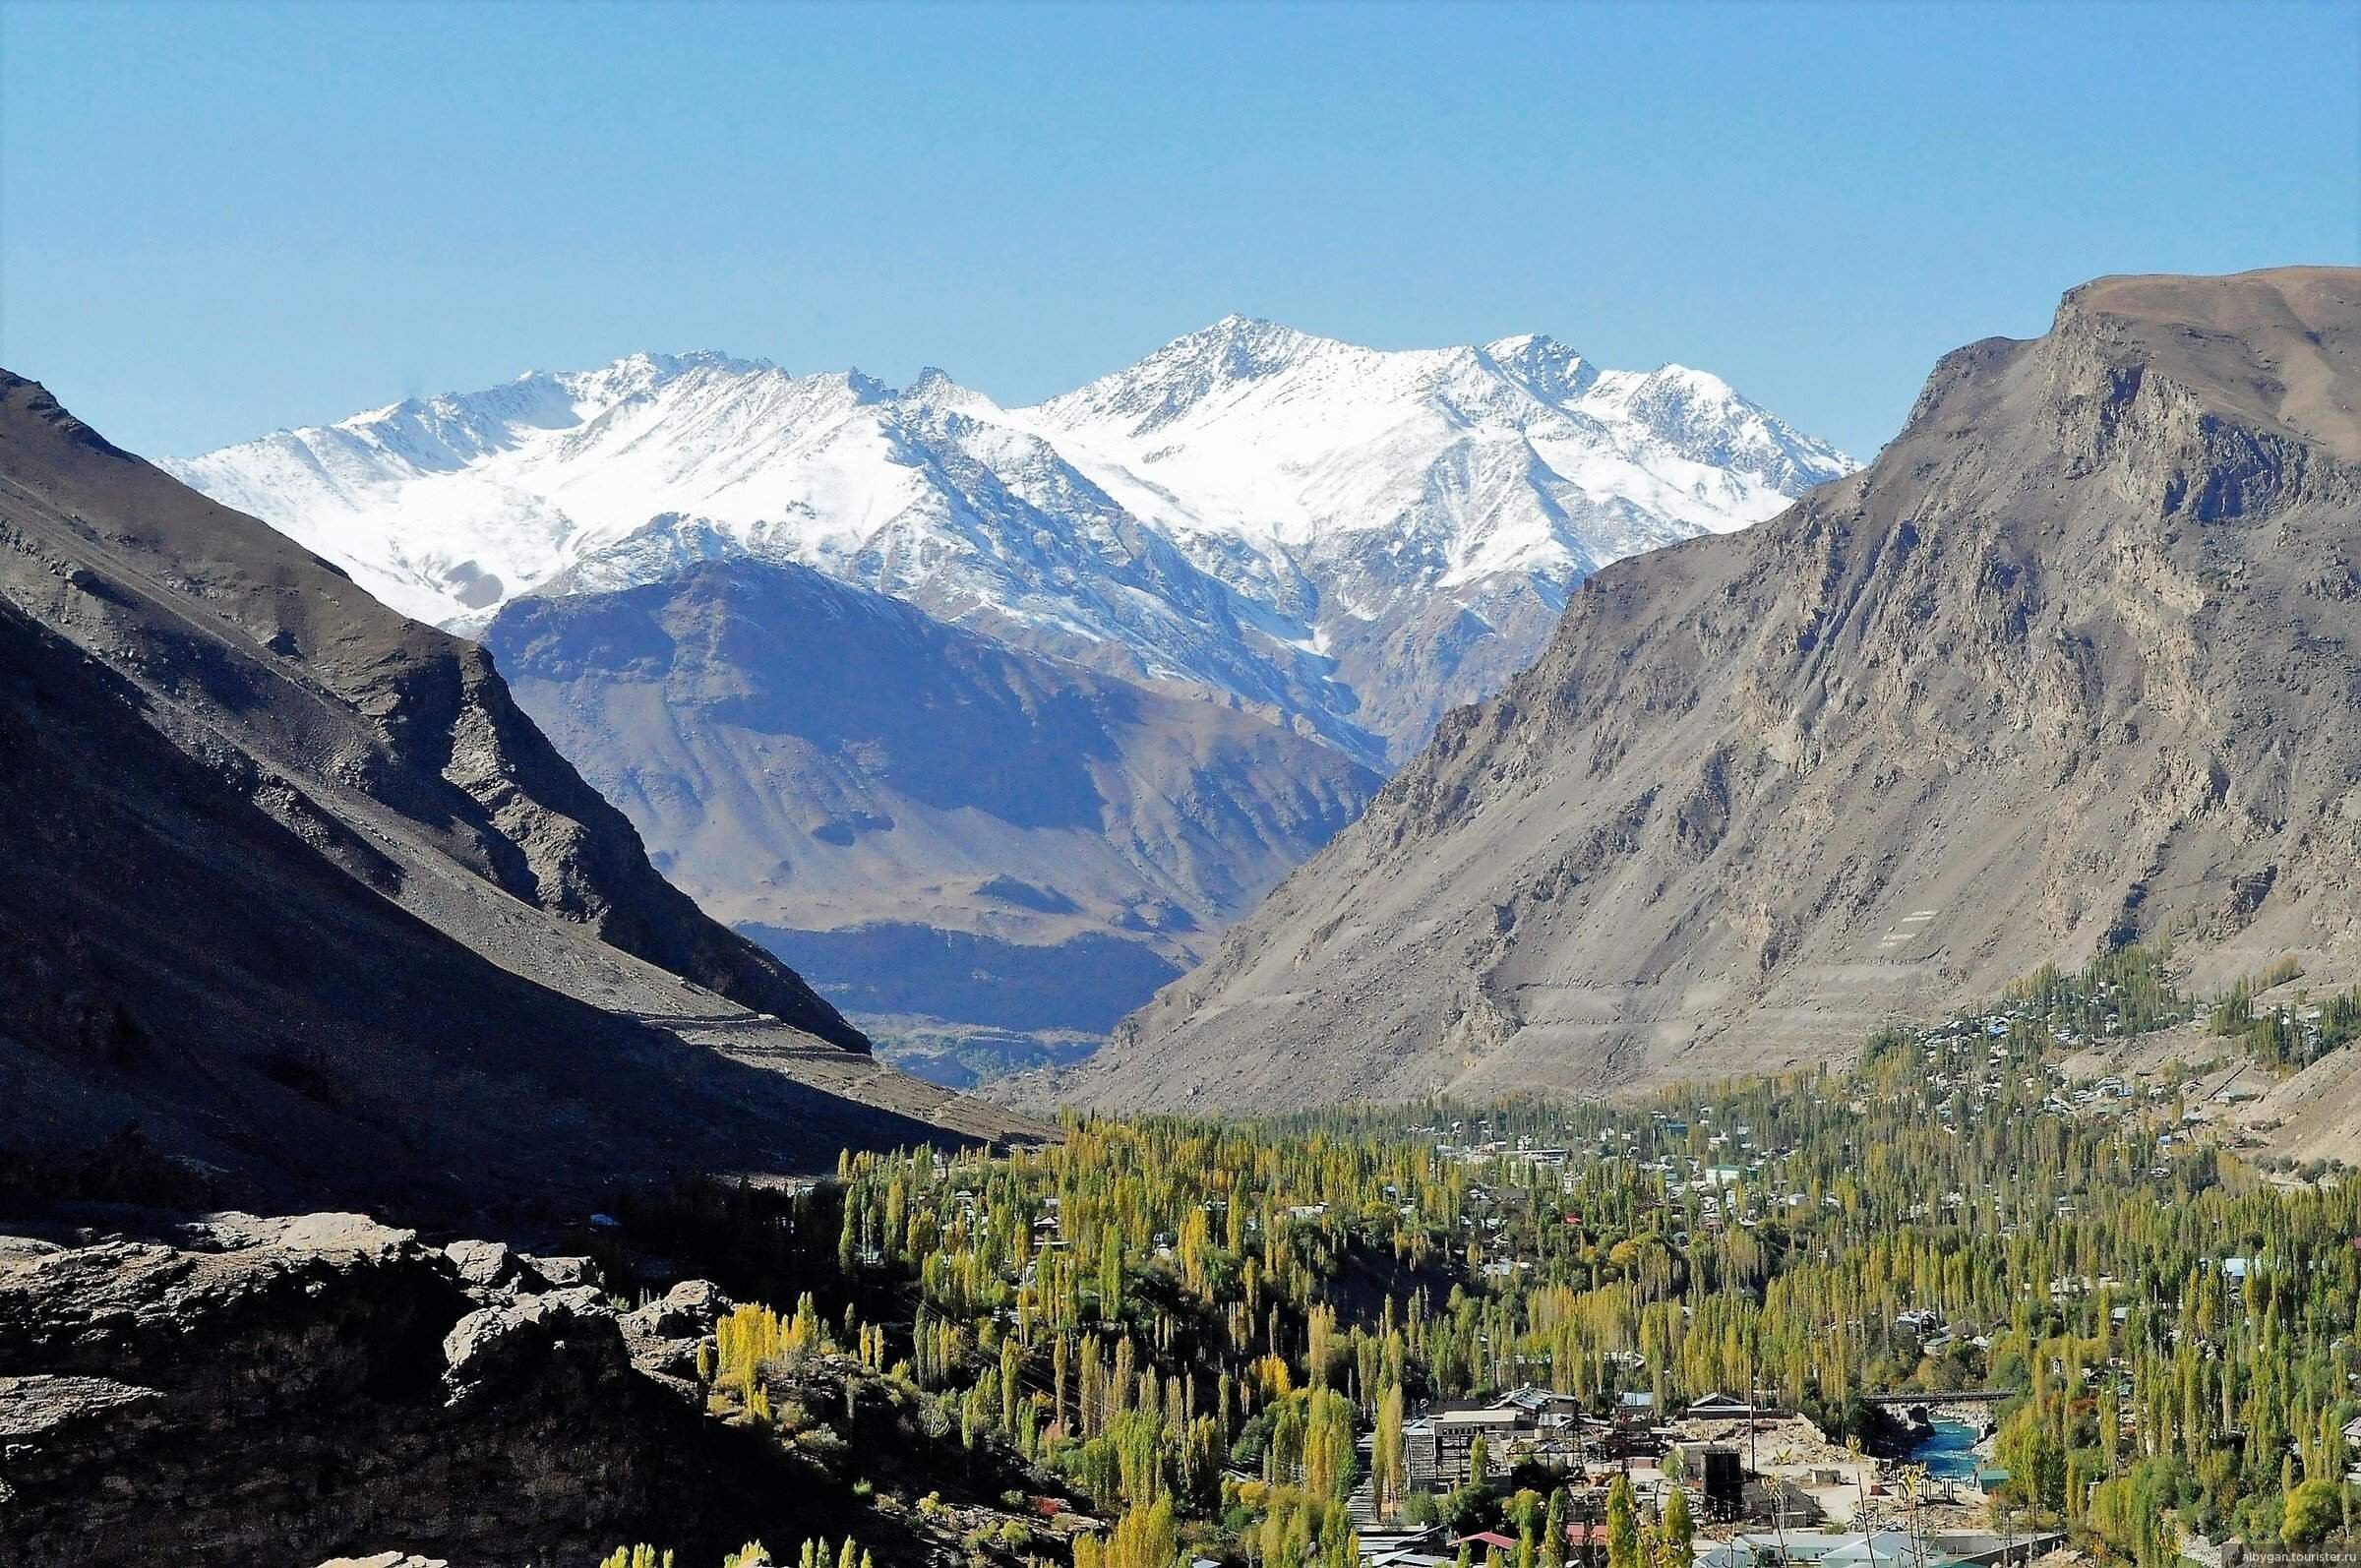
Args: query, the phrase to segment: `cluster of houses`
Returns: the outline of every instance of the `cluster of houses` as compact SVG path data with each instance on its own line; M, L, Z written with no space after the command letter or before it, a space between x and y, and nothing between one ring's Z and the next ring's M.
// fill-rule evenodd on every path
M1404 1428L1405 1469L1412 1491L1447 1492L1471 1483L1479 1443L1486 1458L1487 1477L1501 1486L1521 1467L1540 1466L1563 1478L1577 1519L1603 1520L1606 1489L1620 1475L1644 1506L1657 1507L1675 1486L1688 1492L1693 1516L1706 1521L1737 1522L1752 1518L1800 1526L1820 1516L1809 1502L1749 1475L1745 1455L1731 1442L1703 1440L1689 1434L1696 1424L1774 1419L1783 1414L1768 1403L1753 1405L1725 1394L1705 1395L1666 1419L1650 1391L1625 1392L1609 1417L1592 1417L1575 1396L1525 1386L1488 1401L1448 1402L1425 1407Z
M1786 1413L1724 1394L1709 1395L1666 1415L1646 1392L1624 1395L1611 1417L1592 1417L1572 1396L1527 1386L1485 1402L1458 1402L1425 1408L1404 1430L1411 1489L1444 1492L1468 1484L1480 1441L1491 1485L1505 1490L1537 1464L1557 1474L1568 1494L1568 1560L1585 1566L1604 1563L1606 1491L1618 1475L1628 1481L1643 1512L1657 1512L1674 1487L1686 1492L1692 1517L1710 1532L1696 1541L1696 1568L2018 1568L2061 1542L2057 1534L2004 1537L1961 1532L1912 1532L1874 1525L1849 1532L1833 1531L1824 1501L1836 1493L1891 1503L1872 1460L1838 1458L1756 1471L1748 1435L1761 1426L1776 1430ZM1519 1542L1495 1532L1456 1535L1445 1524L1385 1526L1372 1518L1365 1483L1354 1509L1363 1568L1443 1568L1466 1547L1477 1561L1514 1562ZM1846 1518L1895 1517L1874 1507ZM1694 1436L1700 1430L1724 1433L1719 1439Z
M2033 1532L2013 1536L1971 1532L1879 1530L1859 1533L1790 1532L1737 1534L1725 1539L1697 1540L1695 1568L2019 1568L2066 1542L2062 1532ZM1447 1568L1465 1545L1478 1562L1514 1562L1519 1542L1493 1531L1458 1538L1439 1526L1362 1533L1362 1568ZM1590 1521L1567 1524L1568 1562L1589 1566L1605 1562L1605 1527Z
M1701 1105L1693 1114L1654 1112L1651 1142L1658 1151L1690 1139L1692 1128L1710 1129L1702 1154L1677 1149L1642 1159L1638 1133L1626 1127L1600 1132L1599 1158L1631 1160L1638 1175L1661 1187L1663 1205L1694 1206L1697 1227L1708 1233L1759 1225L1768 1211L1802 1209L1815 1201L1808 1193L1782 1185L1780 1172L1794 1150L1758 1148L1748 1124L1714 1127L1715 1108ZM2017 1064L2007 1039L2030 1010L2020 1008L1918 1031L1919 1043L1950 1061L1910 1091L1925 1096L1939 1123L1958 1133L1977 1119L2017 1075L2025 1092L2043 1094L2038 1114L2062 1116L2132 1112L2169 1097L2162 1085L2142 1091L2119 1073L2077 1086L2057 1063ZM1544 1168L1555 1171L1562 1190L1573 1191L1578 1180L1571 1149L1526 1136L1497 1138L1481 1118L1477 1123L1412 1129L1434 1137L1437 1157L1472 1165ZM2176 1127L2155 1134L2150 1177L2169 1178L2171 1158L2195 1140L2191 1128L2209 1118L2204 1112L2185 1112ZM1907 1218L1926 1221L1942 1210L1955 1215L1974 1200L1956 1190L1911 1206ZM1462 1221L1469 1230L1484 1234L1501 1229L1497 1212ZM1490 1188L1481 1183L1471 1189L1471 1207L1485 1206L1495 1198ZM1513 1275L1517 1264L1495 1260L1484 1271L1493 1278ZM2074 1199L2058 1198L2058 1217L2072 1218ZM2076 1045L2072 1030L2051 1031L2063 1044ZM1840 1208L1837 1195L1822 1194L1819 1207ZM2212 1098L2240 1098L2224 1086Z

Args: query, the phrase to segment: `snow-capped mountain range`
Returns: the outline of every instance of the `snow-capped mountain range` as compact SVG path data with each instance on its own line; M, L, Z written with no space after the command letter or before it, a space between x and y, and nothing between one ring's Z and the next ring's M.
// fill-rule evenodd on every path
M636 355L587 373L533 373L485 392L403 401L324 427L285 431L163 467L215 498L274 523L410 616L474 632L509 598L658 581L698 561L740 555L797 564L911 601L940 619L1131 679L1190 688L1256 711L1381 766L1405 759L1447 707L1488 695L1538 651L1572 586L1605 562L1687 537L1750 525L1853 464L1699 371L1604 372L1547 336L1511 337L1478 347L1380 352L1236 316L1172 342L1136 365L1032 407L1007 408L931 369L900 391L854 371L802 375L714 353Z

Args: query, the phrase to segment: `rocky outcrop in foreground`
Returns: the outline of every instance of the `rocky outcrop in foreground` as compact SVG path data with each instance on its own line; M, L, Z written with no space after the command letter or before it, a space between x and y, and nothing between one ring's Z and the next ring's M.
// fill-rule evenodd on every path
M729 1303L711 1285L693 1281L634 1312L611 1304L587 1260L532 1258L488 1241L436 1247L356 1215L319 1214L284 1220L232 1215L154 1229L151 1238L80 1242L0 1236L0 1561L21 1566L166 1561L181 1568L415 1555L474 1565L592 1563L627 1536L690 1543L721 1538L720 1517L779 1487L774 1454L755 1435L702 1417L694 1378L695 1347Z

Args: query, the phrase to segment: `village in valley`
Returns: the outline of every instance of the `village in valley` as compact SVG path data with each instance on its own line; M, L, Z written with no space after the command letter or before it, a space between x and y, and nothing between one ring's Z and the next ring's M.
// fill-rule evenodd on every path
M1697 1561L1709 1568L1784 1563L1952 1565L2076 1558L2068 1534L2010 1504L2009 1470L1994 1458L1995 1412L2018 1394L1938 1377L1935 1386L1859 1395L1899 1439L1874 1454L1856 1437L1840 1443L1771 1391L1711 1392L1677 1403L1639 1351L1609 1353L1617 1386L1606 1406L1536 1385L1423 1407L1401 1433L1409 1489L1441 1495L1540 1471L1566 1488L1570 1558L1604 1550L1607 1489L1619 1477L1643 1514L1661 1518L1672 1491L1684 1493ZM2292 972L2241 987L2209 1020L2104 978L2079 988L2055 973L2033 978L2019 997L1909 1034L1928 1070L1888 1090L1889 1111L1929 1116L1947 1136L1965 1138L1995 1114L2096 1123L2128 1153L2127 1172L2171 1204L2177 1171L2210 1182L2217 1151L2266 1149L2273 1123L2254 1113L2285 1074L2220 1040L2246 1022L2291 1041L2296 1063L2318 1062L2354 1037L2354 993L2316 1001ZM1539 1263L1506 1241L1503 1194L1551 1187L1577 1193L1576 1168L1623 1169L1679 1248L1730 1229L1753 1231L1784 1211L1844 1208L1850 1200L1800 1176L1792 1142L1759 1143L1750 1122L1705 1104L1653 1110L1640 1126L1564 1121L1546 1134L1517 1131L1501 1112L1409 1128L1443 1160L1482 1174L1467 1189L1469 1252L1487 1281L1529 1279ZM1353 1495L1362 1561L1393 1568L1428 1568L1469 1555L1517 1562L1519 1540L1494 1529L1457 1536L1445 1525L1376 1521L1366 1478ZM1902 1306L1890 1324L1933 1367L1982 1364L1993 1334L1929 1302ZM2021 1189L1996 1176L1910 1198L1897 1217L1914 1225L1958 1220L1982 1205L2004 1237L2023 1233ZM2114 1276L2065 1273L2045 1284L2053 1302L2100 1300L2110 1327L2120 1333L2133 1314ZM2083 1374L2125 1439L2134 1437L2127 1360L2118 1355ZM2229 1293L2242 1292L2259 1260L2227 1251L2205 1261ZM2082 1200L2064 1170L2048 1217L2072 1222ZM2353 1461L2344 1478L2361 1483L2361 1414L2340 1426ZM2278 1160L2270 1180L2295 1185L2327 1173ZM2218 1562L2219 1547L2195 1535L2180 1543L2201 1561ZM1872 1109L1858 1087L1838 1109L1857 1118Z
M765 1429L792 1451L837 1451L827 1409L873 1386L921 1429L1034 1478L993 1506L900 1497L880 1471L876 1503L963 1530L972 1561L1024 1565L1054 1542L1083 1568L1189 1560L1222 1568L1925 1568L2100 1560L2218 1566L2227 1541L2319 1538L2361 1455L2361 1355L2350 1330L2361 1285L2361 1182L2340 1166L2282 1153L2269 1111L2291 1083L2350 1066L2361 994L2280 972L2207 1004L2183 995L2166 953L2125 948L2072 975L2043 970L1982 1009L1871 1038L1851 1066L1684 1086L1630 1104L1548 1101L1333 1108L1257 1123L1066 1116L1060 1142L1028 1149L847 1154L835 1181L623 1199L597 1238L621 1277L641 1266L708 1269L746 1301L802 1294L794 1318L742 1304L728 1343L801 1349L725 1357L706 1384L710 1415ZM816 1397L803 1367L816 1356L846 1382Z

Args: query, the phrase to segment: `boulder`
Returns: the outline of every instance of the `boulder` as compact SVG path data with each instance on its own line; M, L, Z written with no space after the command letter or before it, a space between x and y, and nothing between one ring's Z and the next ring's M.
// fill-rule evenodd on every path
M524 1255L522 1261L547 1288L556 1289L603 1285L603 1277L596 1262L587 1256L546 1256Z
M572 1376L593 1382L628 1372L630 1359L616 1316L596 1288L578 1288L521 1297L513 1301L480 1307L463 1317L442 1340L448 1366L443 1378L452 1404L504 1396L521 1387L550 1378L557 1363L564 1359Z
M263 1248L290 1255L314 1254L381 1262L415 1250L416 1232L384 1226L364 1215L349 1213L320 1213L280 1217L261 1217L237 1211L210 1215L181 1229L190 1245L206 1250L222 1251Z
M712 1336L717 1319L732 1308L731 1299L709 1281L694 1280L677 1283L666 1296L624 1315L620 1323L636 1366L685 1397L696 1398L696 1355L697 1346Z
M442 1248L463 1282L478 1290L493 1291L515 1285L525 1272L523 1261L505 1243L486 1240L457 1240Z
M663 1297L622 1316L622 1326L627 1337L635 1341L651 1340L659 1341L694 1340L710 1335L718 1318L730 1310L734 1303L717 1286L706 1280L690 1280L677 1284Z

